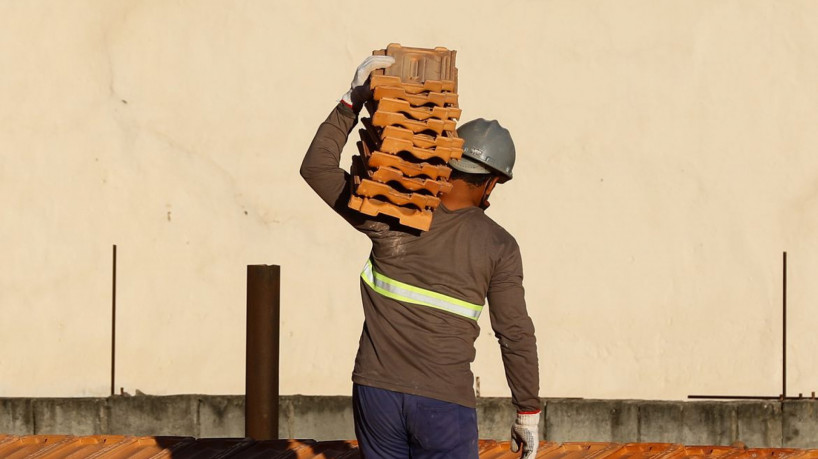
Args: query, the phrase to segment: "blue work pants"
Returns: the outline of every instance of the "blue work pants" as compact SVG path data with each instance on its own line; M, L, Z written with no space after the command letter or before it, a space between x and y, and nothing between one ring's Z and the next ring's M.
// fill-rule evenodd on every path
M444 401L355 384L353 388L353 403L355 430L363 459L438 459L478 459L478 435L475 409Z

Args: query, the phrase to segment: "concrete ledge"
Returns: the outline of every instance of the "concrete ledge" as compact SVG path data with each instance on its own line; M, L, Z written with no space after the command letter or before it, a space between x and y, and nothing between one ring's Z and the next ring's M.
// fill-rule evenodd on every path
M784 402L782 407L783 421L782 425L783 439L783 446L787 447L802 448L815 448L816 443L818 443L818 402L811 400L788 401Z
M778 402L754 401L752 402L740 402L736 403L737 425L737 439L748 445L763 445L769 447L783 447L782 420L782 404Z
M245 414L244 396L199 396L198 400L199 422L199 436L203 438L225 437L230 438L240 438L245 436L244 420Z
M0 432L10 434L18 435L33 434L35 427L32 406L32 399L14 398L8 398L4 399L0 399Z
M478 426L478 434L479 438L489 440L498 440L507 441L510 437L511 424L515 418L516 412L513 406L508 398L479 398L477 406ZM542 433L544 430L545 416L541 415L540 424Z
M639 441L648 442L657 442L680 443L682 439L682 417L683 403L648 401L639 404Z
M107 415L105 399L91 398L55 398L53 399L33 399L32 404L34 420L34 434L40 435L53 434L94 435L103 434L107 429Z
M736 441L738 433L737 423L736 404L732 402L691 402L683 405L682 410L682 426L680 443L691 445L729 445Z
M818 448L818 400L779 401L671 401L543 399L544 409L541 419L542 440L558 442L655 442L694 445L728 445L740 439L749 447L777 448L781 447ZM65 434L82 435L111 434L239 438L244 436L244 396L175 395L95 398L0 398L0 433L18 435L41 434ZM291 396L280 398L279 433L282 438L309 438L321 441L355 438L350 396ZM507 440L515 412L509 398L479 398L477 407L480 439Z
M106 399L107 407L109 412L107 430L107 434L125 434L139 436L152 436L169 435L198 437L200 424L198 409L200 396L192 395L176 395L174 396L151 396L113 397Z
M544 439L549 441L560 442L589 441L584 439L591 438L595 439L590 441L631 442L638 441L639 435L638 405L629 401L613 400L556 399L547 401L545 408L545 420Z
M280 435L284 438L338 439L355 439L351 397L341 396L285 396L280 404L279 427Z

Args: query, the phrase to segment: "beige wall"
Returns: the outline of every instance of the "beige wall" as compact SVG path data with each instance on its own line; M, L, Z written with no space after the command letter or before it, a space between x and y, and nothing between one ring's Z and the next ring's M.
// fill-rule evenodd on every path
M781 252L790 252L789 392L818 390L818 313L818 54L818 3L809 1L506 1L418 2L409 14L392 2L27 0L0 2L0 311L0 396L105 395L109 388L111 244L119 244L117 387L152 393L243 393L245 266L260 263L283 265L282 393L346 394L362 318L357 280L369 243L328 210L297 176L299 162L316 128L346 88L359 60L389 43L457 49L463 118L496 117L514 134L519 156L515 180L497 190L489 214L516 235L524 253L528 305L538 330L543 396L679 399L701 393L777 395L781 387ZM507 395L498 349L485 316L474 369L484 395Z

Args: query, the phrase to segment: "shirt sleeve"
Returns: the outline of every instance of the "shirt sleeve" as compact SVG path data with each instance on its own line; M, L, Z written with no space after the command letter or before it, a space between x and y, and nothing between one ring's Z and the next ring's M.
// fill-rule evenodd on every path
M348 182L348 173L339 167L341 154L349 133L357 121L354 111L339 103L319 127L310 145L302 162L300 170L301 175L312 189L331 207L335 207L344 192Z
M381 225L377 221L349 208L348 204L351 193L349 173L339 167L341 155L349 134L357 122L357 117L351 108L343 104L339 103L319 127L306 153L301 165L300 174L308 184L319 196L323 200L354 227L365 233L379 230Z
M533 323L527 312L524 296L522 261L518 245L514 242L512 247L499 259L489 285L488 296L491 325L499 343L507 381L512 394L512 401L519 412L532 412L541 410L539 395L539 373L536 341Z

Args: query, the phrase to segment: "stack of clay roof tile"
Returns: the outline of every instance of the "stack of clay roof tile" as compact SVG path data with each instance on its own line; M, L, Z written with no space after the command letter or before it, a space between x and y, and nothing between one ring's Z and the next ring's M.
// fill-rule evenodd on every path
M390 55L397 61L389 69L373 72L370 80L374 98L365 106L371 117L362 119L363 128L359 132L361 140L358 144L360 155L353 158L350 207L370 216L382 214L397 218L400 224L424 231L429 229L434 209L440 204L440 195L451 190L452 186L448 181L451 170L446 164L451 158L460 158L464 141L456 136L456 122L462 113L458 105L455 52L444 48L427 49L402 47L391 43L386 49L375 51L376 55Z

